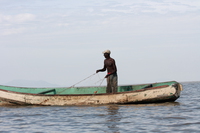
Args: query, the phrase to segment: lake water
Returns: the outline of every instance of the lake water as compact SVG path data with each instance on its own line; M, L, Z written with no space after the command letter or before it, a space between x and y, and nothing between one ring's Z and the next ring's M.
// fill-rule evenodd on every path
M200 97L199 99L200 92L197 90L200 90L200 82L192 82L188 83L182 83L184 89L181 94L181 97L175 102L155 104L142 104L116 105L94 106L58 106L54 107L48 106L0 106L0 133L17 133L21 132L34 133L57 133L76 132L78 133L83 132L92 133L96 132L103 133L119 133L123 132L138 133L142 133L146 132L151 133L157 132L158 133L168 132L185 133L200 133Z

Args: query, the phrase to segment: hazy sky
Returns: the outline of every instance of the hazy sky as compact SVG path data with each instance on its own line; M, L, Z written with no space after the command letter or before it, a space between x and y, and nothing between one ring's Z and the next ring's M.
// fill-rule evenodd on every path
M18 79L31 80L42 80L63 86L70 86L95 73L96 70L102 68L104 58L101 52L107 49L111 50L111 55L116 61L118 69L119 84L132 84L175 80L178 81L200 81L200 0L108 0L58 0L54 1L50 0L0 0L0 58L1 62L0 69L0 83L5 84L10 81ZM91 78L82 85L99 85L96 82L103 78L106 73L101 73Z

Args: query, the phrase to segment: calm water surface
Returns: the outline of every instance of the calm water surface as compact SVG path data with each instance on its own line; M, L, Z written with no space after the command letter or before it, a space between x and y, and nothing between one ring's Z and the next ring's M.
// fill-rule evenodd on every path
M200 97L199 99L200 91L200 82L191 82L189 83L182 83L184 88L182 92L181 96L176 102L157 104L143 104L135 105L131 104L127 105L116 105L94 106L58 106L54 107L48 106L0 106L0 133L8 133L12 132L15 133L22 132L53 133L76 132L78 133L83 132L94 133L92 132L107 133L114 133L127 132L142 133L146 132L150 133L156 132L160 133L164 132L189 133L200 133Z

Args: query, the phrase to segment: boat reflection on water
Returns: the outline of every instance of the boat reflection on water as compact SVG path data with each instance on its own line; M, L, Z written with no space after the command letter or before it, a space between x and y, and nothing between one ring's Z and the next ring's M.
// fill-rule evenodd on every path
M105 126L107 126L109 131L113 132L117 132L119 131L119 127L118 126L122 117L119 112L118 109L119 111L119 106L117 105L108 105L107 108L107 112L108 112L106 121Z
M141 115L139 112L142 112L146 107L160 106L169 107L178 106L181 104L178 102L166 102L164 103L160 103L142 104L125 104L107 105L106 108L107 113L105 123L105 127L108 129L105 131L114 132L119 132L121 131L121 127L131 123L133 124L130 119L135 119L137 121L138 118L137 117ZM133 112L133 115L131 116L126 116L131 112ZM119 113L121 112L125 112L123 114ZM143 108L144 106L145 108ZM125 129L124 131L126 131Z
M140 104L122 104L119 106L132 106L139 107L152 106L178 106L181 104L178 102L165 102L163 103L154 103Z

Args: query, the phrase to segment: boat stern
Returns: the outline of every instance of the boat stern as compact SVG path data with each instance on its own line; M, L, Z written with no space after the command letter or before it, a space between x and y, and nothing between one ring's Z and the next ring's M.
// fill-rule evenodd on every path
M172 102L176 100L180 97L180 94L183 89L182 85L179 83L173 83L175 84L159 86L150 88L147 88L140 91L134 93L130 95L128 95L128 102L131 103L149 103L166 102Z

